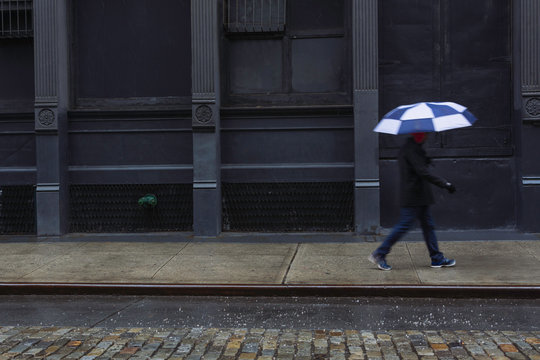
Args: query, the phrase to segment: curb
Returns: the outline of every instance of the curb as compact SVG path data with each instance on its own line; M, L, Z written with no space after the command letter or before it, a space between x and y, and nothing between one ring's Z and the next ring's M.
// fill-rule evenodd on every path
M273 296L292 296L305 297L309 296L332 297L397 297L420 298L424 297L441 298L519 298L536 299L540 298L540 286L520 285L499 286L439 285L261 285L239 284L145 284L121 283L0 283L0 295L125 295L170 296Z

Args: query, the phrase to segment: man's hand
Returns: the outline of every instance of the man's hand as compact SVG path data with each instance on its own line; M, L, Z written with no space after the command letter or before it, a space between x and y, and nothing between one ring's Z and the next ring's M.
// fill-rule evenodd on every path
M452 184L448 182L445 184L445 188L447 189L450 194L452 194L456 191L456 187Z

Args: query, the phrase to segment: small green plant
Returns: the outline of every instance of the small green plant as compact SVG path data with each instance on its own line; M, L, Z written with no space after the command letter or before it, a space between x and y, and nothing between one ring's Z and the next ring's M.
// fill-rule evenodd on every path
M140 206L143 208L152 208L156 207L157 203L157 197L153 194L146 194L145 196L141 197L138 201L139 206Z

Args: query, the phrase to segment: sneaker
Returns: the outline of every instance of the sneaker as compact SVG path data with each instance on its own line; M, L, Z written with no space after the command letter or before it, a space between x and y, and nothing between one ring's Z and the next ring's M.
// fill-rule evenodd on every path
M442 260L438 261L433 261L431 262L431 266L432 268L451 267L455 265L456 263L457 262L453 259L443 258Z
M369 261L376 265L381 270L387 271L392 269L392 267L391 266L387 264L386 260L382 258L374 256L372 253L368 258Z

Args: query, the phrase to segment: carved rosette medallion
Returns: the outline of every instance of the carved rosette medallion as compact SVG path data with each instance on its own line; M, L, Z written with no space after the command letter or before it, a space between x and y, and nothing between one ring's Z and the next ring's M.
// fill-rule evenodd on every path
M526 112L531 116L536 117L540 117L540 98L532 98L527 101L525 108Z
M203 124L205 124L209 123L212 118L212 114L213 116L212 110L209 106L205 105L201 105L197 107L195 114L197 121Z
M38 120L41 125L45 127L51 126L54 122L55 118L55 116L54 112L50 109L44 109L39 112L38 116Z

